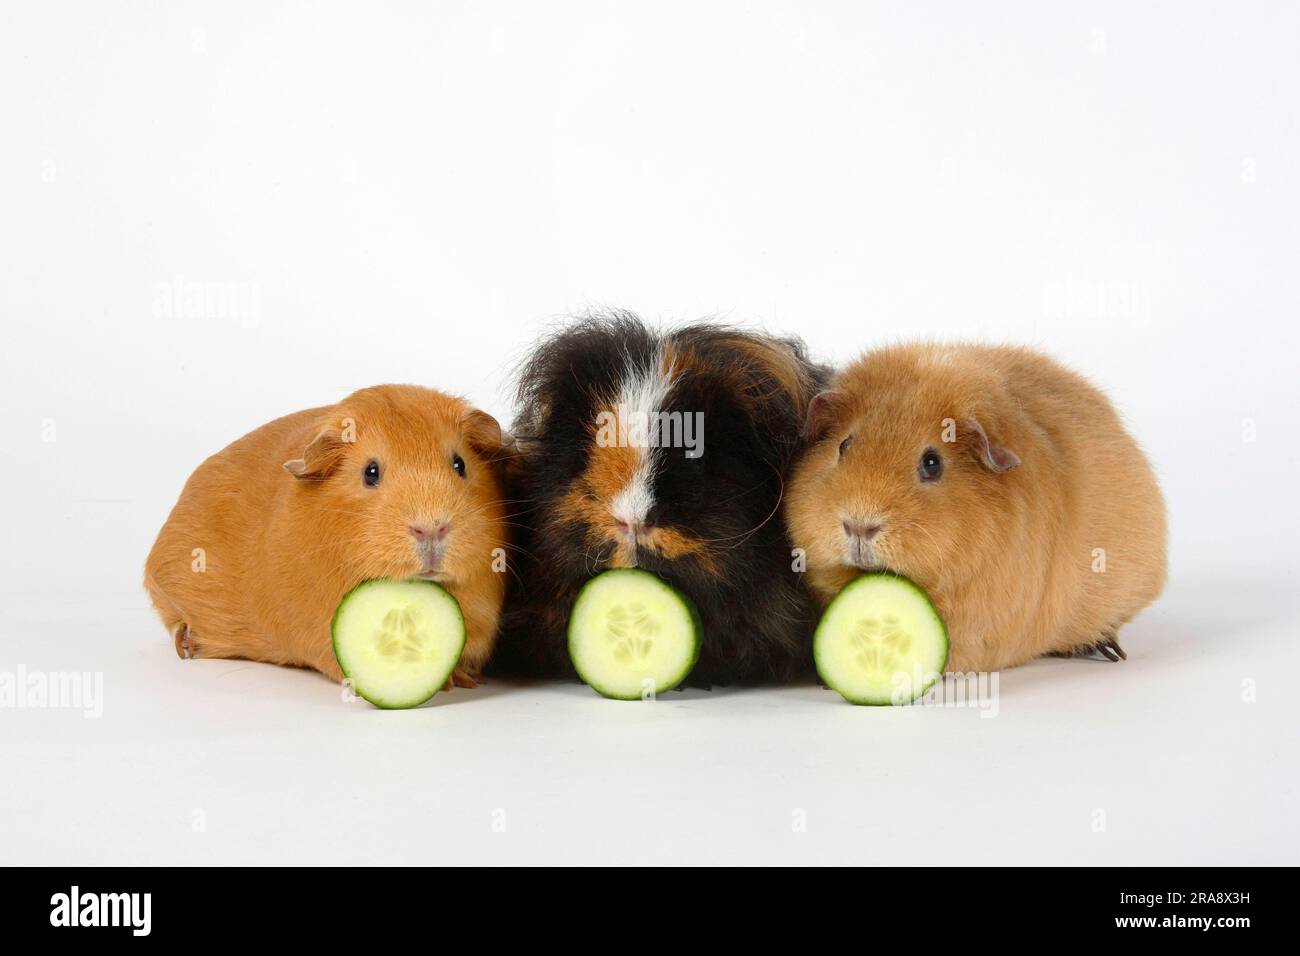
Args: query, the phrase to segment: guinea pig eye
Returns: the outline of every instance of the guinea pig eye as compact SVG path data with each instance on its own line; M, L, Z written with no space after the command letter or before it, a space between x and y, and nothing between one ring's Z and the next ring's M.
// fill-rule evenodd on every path
M941 476L943 469L943 461L938 452L933 449L926 449L921 456L918 466L918 475L921 481L935 481Z
M843 456L848 449L852 444L854 439L854 435L849 435L840 443L838 452L840 456Z
M363 482L368 487L374 487L378 485L380 481L380 468L378 463L371 459L366 465L363 471Z
M454 454L451 462L452 468L460 477L464 478L466 475L466 468L464 460L458 454Z

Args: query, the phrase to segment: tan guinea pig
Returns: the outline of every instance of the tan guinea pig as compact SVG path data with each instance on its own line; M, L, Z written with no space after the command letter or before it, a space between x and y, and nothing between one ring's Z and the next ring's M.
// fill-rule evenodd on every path
M1046 653L1120 655L1116 630L1159 595L1166 577L1166 525L1163 501L1151 468L1104 394L1046 356L1024 348L914 344L877 350L844 369L811 404L805 429L811 444L794 471L786 503L792 543L806 551L807 581L823 605L862 571L886 569L911 578L929 593L946 621L951 641L950 671L985 671L1014 666Z
M182 657L240 658L313 668L336 680L343 678L332 650L331 619L343 595L363 580L425 578L439 582L459 600L467 628L465 650L452 681L470 687L493 649L504 592L505 517L500 473L507 448L496 420L458 399L421 387L384 385L360 390L336 405L291 414L255 430L205 461L189 479L147 558L145 584Z

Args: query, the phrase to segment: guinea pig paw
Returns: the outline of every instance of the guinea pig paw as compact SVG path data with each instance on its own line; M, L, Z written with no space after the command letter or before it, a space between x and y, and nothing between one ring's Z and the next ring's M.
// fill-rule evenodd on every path
M178 657L183 660L188 660L196 657L196 649L192 634L187 624L182 622L175 625L173 629L174 646Z
M1072 658L1095 658L1099 656L1110 662L1116 662L1127 659L1127 655L1120 646L1114 634L1104 636L1102 640L1089 644L1081 644L1068 651L1058 652L1050 656Z
M1050 652L1046 656L1061 658L1092 659L1104 659L1110 662L1117 662L1121 660L1127 660L1127 655L1119 645L1116 634L1112 632L1104 634L1100 640L1090 643L1080 644L1065 650Z
M469 689L477 687L481 680L478 676L458 667L447 680L443 688L445 692L457 687Z

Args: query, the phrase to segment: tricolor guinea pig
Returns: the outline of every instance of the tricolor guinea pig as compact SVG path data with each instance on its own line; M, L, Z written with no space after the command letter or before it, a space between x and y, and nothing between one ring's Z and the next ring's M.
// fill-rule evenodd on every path
M783 679L811 667L811 601L796 573L779 511L788 471L798 448L807 404L826 374L807 359L802 344L711 324L696 324L660 335L631 314L620 313L584 319L544 341L524 364L518 390L521 409L512 430L518 444L517 480L511 496L520 499L524 532L518 600L512 597L503 649L523 671L553 675L573 675L566 648L566 622L578 592L595 574L610 568L638 567L659 575L694 601L702 623L701 653L688 682L698 685Z
M506 520L500 472L508 452L496 420L458 399L421 387L388 385L362 389L336 405L297 412L260 427L205 461L188 480L146 561L145 585L182 657L239 658L313 668L336 680L343 677L332 651L331 620L342 597L360 581L377 578L434 580L459 601L468 635L454 682L470 687L493 649L505 587Z
M806 552L808 583L824 604L863 571L887 570L909 577L928 592L949 626L951 671L984 671L1013 666L1043 654L1101 654L1118 658L1117 630L1159 595L1166 577L1166 522L1163 501L1150 465L1107 398L1089 383L1042 354L1024 348L911 344L872 352L836 375L829 389L812 400L805 431L811 444L795 467L787 498L787 519L793 544Z

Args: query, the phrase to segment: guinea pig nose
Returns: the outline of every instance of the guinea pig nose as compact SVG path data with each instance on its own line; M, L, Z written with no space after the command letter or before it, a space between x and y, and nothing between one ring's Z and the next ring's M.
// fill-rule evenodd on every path
M449 531L449 522L442 521L425 524L413 524L408 526L408 530L412 537L421 542L436 542L445 539Z
M881 530L881 525L877 523L869 524L862 522L854 522L845 520L843 524L844 529L847 534L852 537L859 537L870 540Z
M620 533L626 535L641 536L654 526L652 521L648 517L641 519L626 520L622 518L615 518L615 523Z

